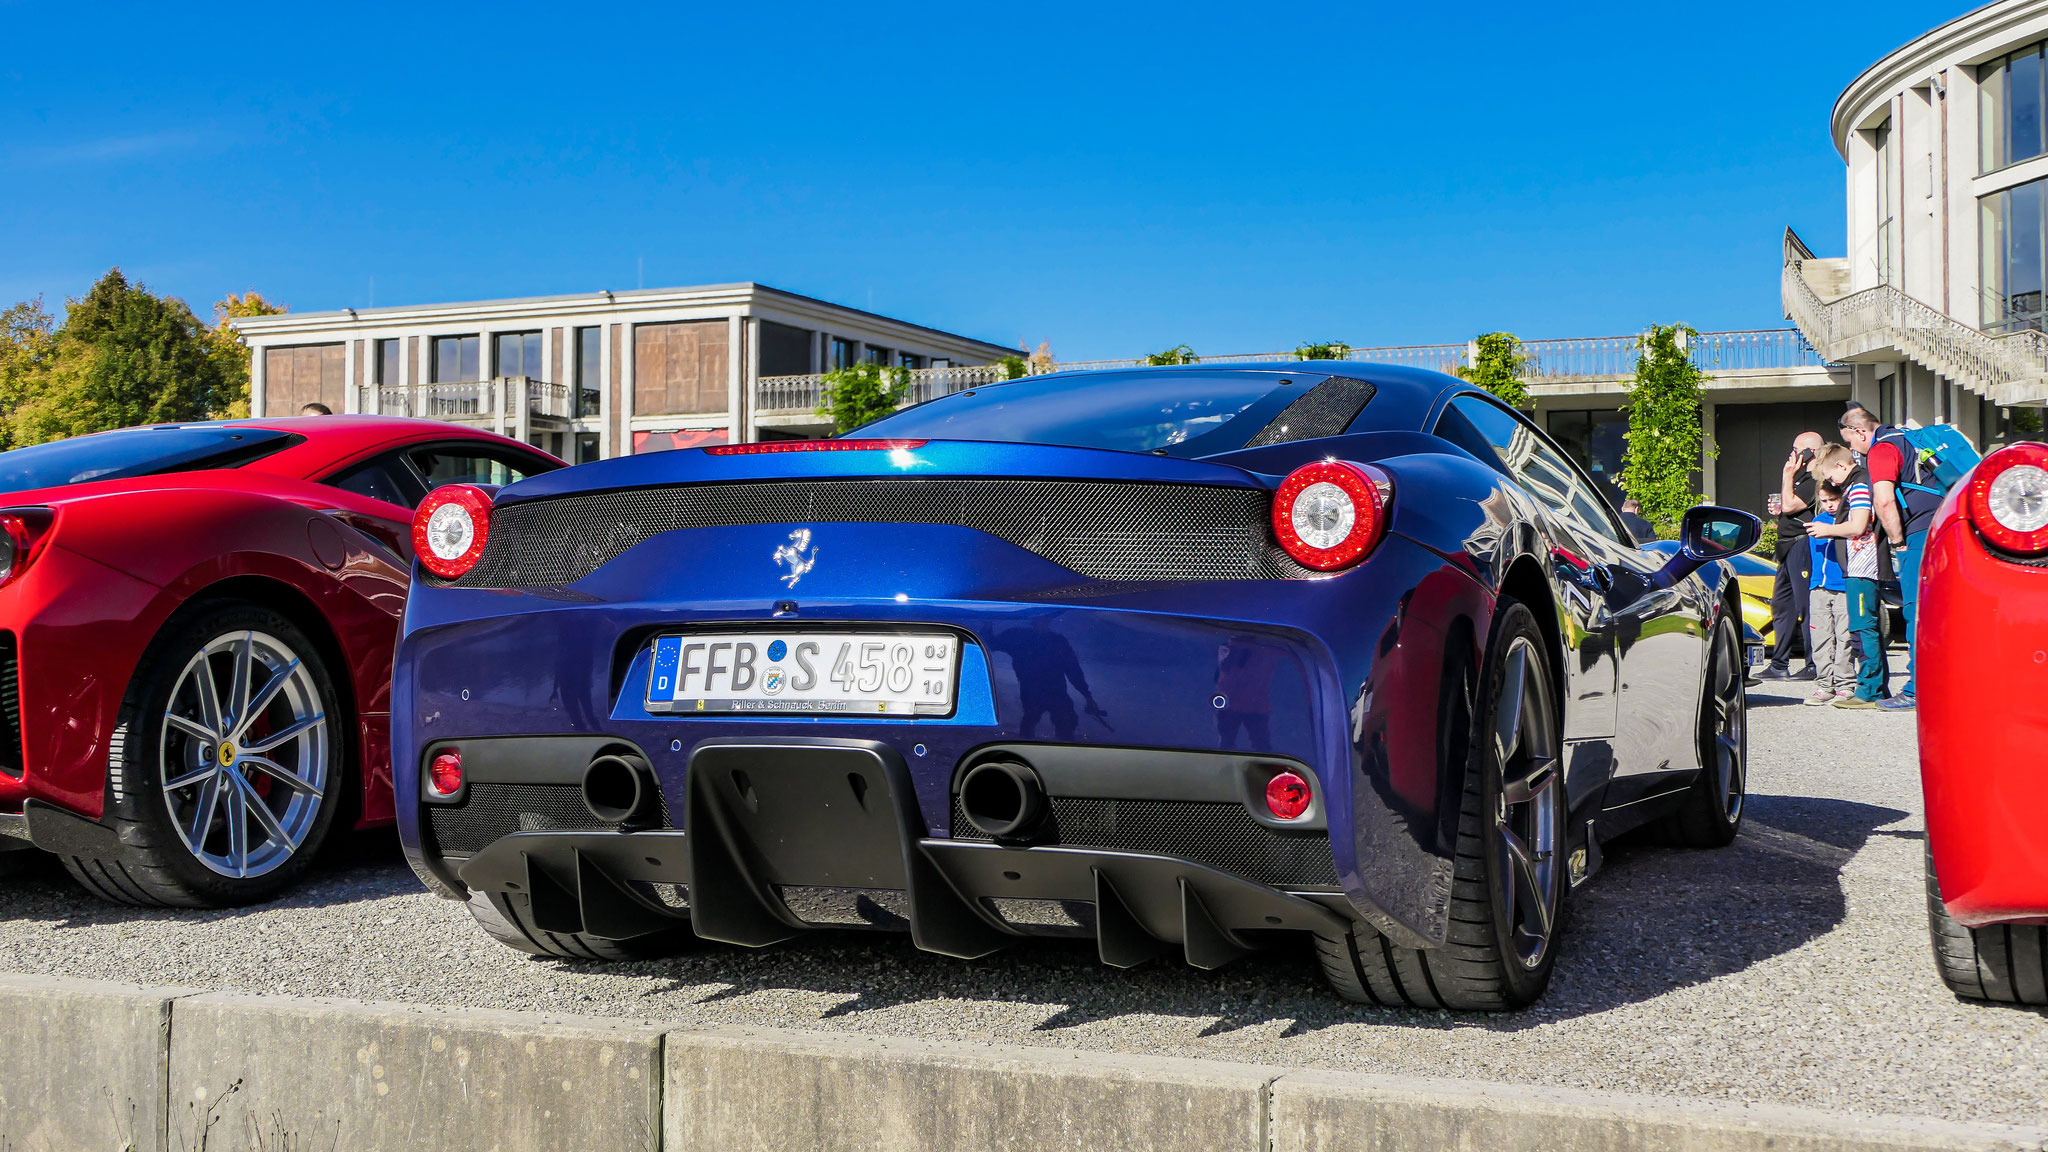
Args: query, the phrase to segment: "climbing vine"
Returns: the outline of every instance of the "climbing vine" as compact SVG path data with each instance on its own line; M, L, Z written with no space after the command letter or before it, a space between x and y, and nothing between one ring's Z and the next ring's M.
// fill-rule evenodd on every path
M1640 352L1633 381L1628 386L1626 446L1620 483L1625 493L1639 502L1642 514L1666 537L1673 537L1684 513L1703 499L1697 490L1699 469L1719 451L1703 454L1702 409L1704 384L1709 378L1690 360L1685 345L1698 334L1685 325L1656 326L1640 338Z
M1521 377L1527 358L1521 350L1521 340L1510 332L1495 332L1478 336L1474 342L1476 353L1471 364L1458 370L1458 375L1469 382L1484 388L1515 408L1525 410L1531 407L1531 401Z

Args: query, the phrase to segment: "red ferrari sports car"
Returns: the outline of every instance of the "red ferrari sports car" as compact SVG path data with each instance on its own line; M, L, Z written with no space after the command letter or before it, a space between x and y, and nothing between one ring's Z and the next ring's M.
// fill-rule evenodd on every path
M1928 531L1920 597L1917 710L1927 827L1927 896L1934 955L1945 983L1960 997L2048 1005L2048 772L2043 766L2048 745L2048 445L2021 442L1992 453L1952 490Z
M265 899L294 881L339 819L362 826L392 819L388 719L392 653L410 579L412 509L431 488L448 483L502 484L563 466L561 461L513 440L444 422L375 417L318 416L130 428L0 453L0 847L54 852L85 887L110 900L149 905L219 906Z

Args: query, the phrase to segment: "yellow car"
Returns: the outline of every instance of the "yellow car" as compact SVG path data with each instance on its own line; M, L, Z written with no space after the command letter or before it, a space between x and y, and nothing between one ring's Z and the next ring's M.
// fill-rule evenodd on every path
M1751 552L1724 559L1734 571L1740 589L1743 620L1761 636L1767 649L1774 641L1771 601L1778 565L1772 561Z

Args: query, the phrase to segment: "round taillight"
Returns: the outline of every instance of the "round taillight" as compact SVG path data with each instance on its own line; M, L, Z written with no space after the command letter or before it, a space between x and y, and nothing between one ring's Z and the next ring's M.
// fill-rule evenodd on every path
M1277 490L1272 507L1273 531L1282 548L1301 565L1320 571L1331 571L1355 564L1379 541L1386 519L1384 477L1359 465L1333 459L1306 464L1288 475Z
M429 784L438 795L453 796L461 790L463 783L462 761L459 749L449 749L438 753L432 758L429 768Z
M412 534L415 554L429 571L442 578L455 579L467 573L482 555L489 533L491 499L488 493L472 485L450 485L433 490L415 513Z
M1963 501L1968 519L1992 546L2004 552L2027 556L2048 553L2048 445L2026 442L1999 449L1980 463L1972 474Z
M1292 771L1281 771L1268 781L1265 791L1266 804L1273 816L1282 820L1293 820L1302 816L1309 808L1312 800L1312 793L1308 782L1299 774Z

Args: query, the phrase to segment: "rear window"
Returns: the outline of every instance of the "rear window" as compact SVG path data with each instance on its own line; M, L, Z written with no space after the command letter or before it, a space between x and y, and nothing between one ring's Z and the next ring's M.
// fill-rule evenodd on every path
M1217 430L1276 389L1280 381L1264 374L1158 374L1029 378L939 399L873 422L858 431L864 437L951 439L1059 445L1138 452L1168 449Z
M302 441L304 436L272 429L210 425L123 429L0 452L0 493L58 487L87 482L202 469L237 467Z

